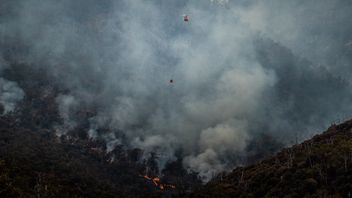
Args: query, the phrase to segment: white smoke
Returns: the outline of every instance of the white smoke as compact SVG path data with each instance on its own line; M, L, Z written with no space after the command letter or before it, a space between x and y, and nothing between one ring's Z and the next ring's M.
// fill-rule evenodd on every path
M3 114L6 114L11 112L14 111L17 104L19 102L23 99L25 94L23 90L20 88L16 82L10 81L2 77L0 77L0 104L2 105L3 109ZM3 71L9 67L8 63L4 60L2 56L0 56L0 75L2 75Z
M210 2L215 3L217 3L221 5L225 5L225 4L229 3L229 0L210 0Z
M184 162L186 166L190 168L192 170L198 172L200 177L204 182L208 181L218 173L226 170L225 167L224 163L222 162L218 159L219 157L217 153L211 149L206 149L205 151L201 153L196 156L188 156L184 158Z
M78 107L78 102L73 96L69 95L59 95L56 99L57 104L58 102L59 110L58 108L60 116L63 120L63 124L62 126L58 126L57 132L59 136L64 134L68 132L70 130L75 129L73 128L77 126L76 120L75 122L75 117L74 113L75 113Z
M230 153L234 155L244 152L246 146L249 139L245 124L241 122L232 120L232 121L227 122L231 124L219 124L213 128L209 128L202 131L200 135L198 154L190 156L185 157L184 161L184 165L194 171L198 172L203 180L203 181L207 181L220 172L225 170L229 167L226 167L226 159L220 159L223 158L222 154L226 153Z
M9 81L3 78L0 78L0 102L1 104L4 108L4 114L14 111L15 108L17 103L23 99L24 95L24 91L19 87L18 86L16 82Z
M310 124L314 127L320 127L319 123L325 124L335 116L332 111L350 112L341 104L349 104L350 94L345 89L337 89L323 71L316 69L321 62L328 64L326 56L335 60L337 68L327 66L329 71L344 67L352 61L345 54L342 61L328 53L342 55L341 49L323 51L325 44L338 45L328 32L338 28L330 21L328 30L316 20L324 13L318 10L331 11L332 2L327 0L318 3L312 0L293 2L275 0L257 1L189 1L185 0L175 1L80 1L44 2L36 0L14 1L16 16L1 24L6 35L19 35L20 39L30 46L25 60L30 64L45 68L54 82L70 91L68 95L60 95L57 99L60 114L64 122L64 128L71 129L76 126L75 112L83 106L93 108L97 114L89 120L91 130L87 132L90 138L104 137L109 151L121 144L144 149L146 158L151 152L158 155L159 168L163 168L166 163L175 159L175 150L182 150L185 167L199 173L205 181L220 171L227 170L241 163L236 158L244 153L248 143L259 133L266 132L287 143L292 139L292 132L299 131L306 133L304 126ZM348 26L350 13L345 10L337 20ZM258 40L273 40L272 45L259 46ZM100 133L99 128L108 128L113 131L110 135ZM312 24L322 32L305 31ZM190 16L190 21L185 23L181 16L183 12ZM116 131L122 131L123 137L117 136ZM276 49L287 49L290 53L285 53ZM344 98L342 103L333 98ZM227 6L217 6L213 3L222 4ZM313 14L306 7L313 9ZM168 83L171 78L175 83ZM270 55L265 55L266 49Z

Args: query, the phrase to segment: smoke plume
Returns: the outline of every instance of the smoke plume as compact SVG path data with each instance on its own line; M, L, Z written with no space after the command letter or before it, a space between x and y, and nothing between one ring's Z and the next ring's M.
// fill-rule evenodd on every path
M119 144L143 149L146 157L152 152L158 154L158 162L161 169L168 162L176 159L176 152L181 151L185 168L198 173L204 180L208 180L215 174L242 164L248 143L263 133L267 134L286 144L290 144L294 139L302 140L309 137L332 122L350 115L352 92L349 76L352 62L351 33L352 2L345 0L308 0L286 1L277 0L253 1L238 0L216 1L190 1L186 0L168 1L155 0L149 1L75 0L50 1L32 0L2 0L1 7L0 33L2 46L16 46L22 50L10 51L2 49L2 56L8 56L35 69L44 69L53 83L69 91L57 97L60 114L64 121L65 130L69 130L79 124L74 114L81 109L91 109L96 113L88 120L90 128L87 133L91 138L102 137L107 141L109 151ZM1 102L8 104L7 111L13 110L13 102L24 96L15 85L0 81L1 90L12 89L9 96L0 96ZM182 14L188 14L190 22L183 22ZM111 133L101 132L100 128L109 128Z

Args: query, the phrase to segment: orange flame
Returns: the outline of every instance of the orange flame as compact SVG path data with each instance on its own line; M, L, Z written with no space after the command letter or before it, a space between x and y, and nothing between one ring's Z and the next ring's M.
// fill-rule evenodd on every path
M162 184L161 181L159 177L151 177L147 175L139 175L146 179L152 181L154 185L162 190L166 189L167 188L176 189L176 186L175 185L167 184Z

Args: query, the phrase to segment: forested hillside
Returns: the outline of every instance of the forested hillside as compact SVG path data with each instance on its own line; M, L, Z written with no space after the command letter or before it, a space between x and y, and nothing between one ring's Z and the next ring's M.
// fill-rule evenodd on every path
M316 135L311 139L283 150L276 155L270 158L250 166L236 168L233 172L226 176L220 176L209 183L194 193L191 197L298 197L351 197L352 189L352 120L339 125L333 125L321 135Z

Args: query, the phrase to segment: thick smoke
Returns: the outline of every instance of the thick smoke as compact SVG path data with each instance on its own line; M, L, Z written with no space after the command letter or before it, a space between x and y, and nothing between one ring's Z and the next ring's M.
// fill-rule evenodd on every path
M0 77L0 94L1 114L6 114L14 111L16 106L18 102L22 100L24 96L24 91L20 88L16 82L10 81L2 77ZM7 67L8 69L8 65L5 60L3 60L1 56L0 59L0 76Z
M24 98L24 93L22 89L18 87L17 83L15 82L9 81L3 78L0 78L0 102L3 107L3 113L8 113L14 111L15 108L17 103Z
M74 129L77 125L75 118L75 116L73 113L77 111L76 109L78 108L78 103L76 99L73 96L69 95L59 95L56 99L56 101L59 105L58 109L59 111L60 116L63 120L63 124L62 126L58 126L57 131L57 132L59 136L62 135L68 131Z
M95 115L89 119L90 130L86 132L92 138L103 137L107 142L109 152L117 145L142 148L147 157L151 152L157 153L160 169L169 161L176 159L175 153L181 151L185 168L198 172L205 181L218 172L229 169L244 162L241 158L245 155L248 143L264 132L287 144L296 139L303 140L335 120L349 116L351 111L351 86L348 78L351 71L352 49L348 43L352 41L351 2L343 0L323 0L318 2L311 0L285 1L278 0L252 1L200 1L179 0L175 1L108 1L86 0L68 1L13 0L3 3L1 9L3 16L0 25L2 44L20 46L26 50L11 54L18 60L35 68L45 69L54 83L69 91L57 97L60 113L64 121L64 128L69 131L79 123L74 114L81 109L94 109ZM183 14L190 15L190 22L184 23L182 19ZM101 132L100 128L109 128L112 133ZM169 84L171 78L175 83Z

